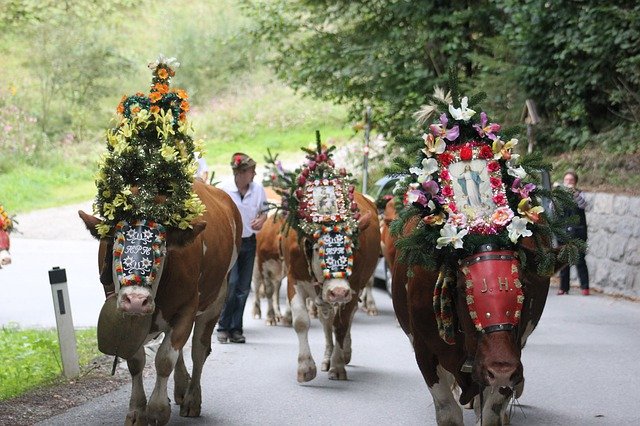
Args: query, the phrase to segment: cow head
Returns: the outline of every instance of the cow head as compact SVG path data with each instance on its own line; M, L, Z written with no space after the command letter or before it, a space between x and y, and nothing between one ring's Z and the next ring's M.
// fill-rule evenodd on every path
M11 257L9 252L10 246L9 233L0 227L0 268L11 263Z
M336 305L350 302L355 292L350 286L348 279L351 274L353 263L353 247L352 234L349 228L344 228L336 225L323 226L313 237L314 241L311 259L311 267L315 277L322 285L322 298L324 302ZM369 226L372 213L368 212L357 220L358 231L362 231Z
M472 376L476 382L483 386L512 388L523 379L523 368L520 360L521 350L517 335L518 327L522 313L524 299L523 286L520 277L519 262L515 253L511 251L492 250L490 246L487 251L481 252L462 260L458 281L458 297L457 306L460 325L465 333L465 350L474 357Z
M128 315L151 315L155 309L155 304L154 300L160 283L168 249L184 246L192 242L205 227L206 222L199 222L193 225L192 229L183 230L170 228L166 230L162 225L149 221L139 220L132 223L124 221L120 222L109 232L107 237L102 239L106 246L106 252L104 258L100 260L100 278L103 285L108 286L113 285L117 294L116 305L118 310ZM88 229L94 237L98 238L96 227L102 221L81 211L78 213Z

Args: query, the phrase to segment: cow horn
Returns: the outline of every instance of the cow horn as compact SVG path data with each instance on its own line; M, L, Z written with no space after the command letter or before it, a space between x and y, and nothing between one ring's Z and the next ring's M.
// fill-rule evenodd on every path
M366 212L358 221L358 228L360 231L364 231L370 224L371 220L371 212Z

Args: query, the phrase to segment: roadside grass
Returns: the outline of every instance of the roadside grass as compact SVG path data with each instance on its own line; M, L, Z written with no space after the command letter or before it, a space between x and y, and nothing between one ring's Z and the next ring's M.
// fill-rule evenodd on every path
M62 378L62 367L56 329L21 329L16 325L10 324L0 328L0 377L0 401L20 395L33 388L54 383ZM101 355L97 348L96 328L91 328L77 329L76 334L79 362L82 373L83 366L89 365L93 359Z

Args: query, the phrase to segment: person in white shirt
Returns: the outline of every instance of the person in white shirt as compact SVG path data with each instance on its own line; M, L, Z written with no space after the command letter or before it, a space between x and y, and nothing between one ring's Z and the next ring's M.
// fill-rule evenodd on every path
M197 158L198 168L196 172L194 177L202 179L205 183L209 183L208 179L209 175L209 169L205 159L204 158L201 153L197 153Z
M242 243L237 260L230 272L227 299L218 323L217 336L218 341L222 343L229 341L235 343L245 343L246 339L243 334L243 313L250 290L256 249L256 233L261 229L267 218L266 194L262 184L253 181L256 174L256 162L244 153L235 153L232 157L231 165L233 172L233 179L222 183L219 187L231 196L239 210L243 221Z

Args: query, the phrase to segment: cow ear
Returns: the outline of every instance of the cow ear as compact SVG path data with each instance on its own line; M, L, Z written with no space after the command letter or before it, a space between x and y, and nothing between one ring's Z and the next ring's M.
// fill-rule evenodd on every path
M101 224L103 222L94 216L88 214L81 210L79 210L78 213L80 217L83 221L87 229L95 239L101 239L101 238L97 230L96 226Z
M206 221L198 221L200 222L192 223L192 228L184 230L173 228L168 229L166 233L166 242L167 248L176 247L182 247L187 245L194 241L197 236L205 229L206 225Z
M371 212L369 211L364 214L358 221L358 230L363 231L370 225L371 221Z

